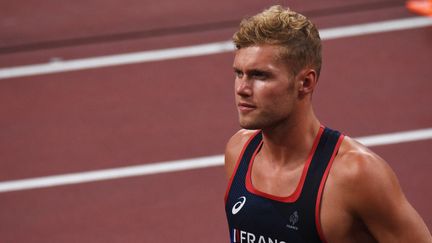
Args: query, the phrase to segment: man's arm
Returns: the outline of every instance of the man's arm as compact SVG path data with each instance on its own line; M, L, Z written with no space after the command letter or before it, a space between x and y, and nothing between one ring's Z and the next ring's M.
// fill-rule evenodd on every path
M407 200L403 193L396 176L392 170L386 162L378 156L360 145L357 145L353 150L345 152L340 159L350 165L349 170L350 177L347 181L349 190L352 190L347 197L348 207L354 215L353 216L358 218L365 224L372 235L380 242L387 242L432 243L432 237L423 220Z
M235 134L231 137L226 146L225 153L225 169L228 180L231 176L235 169L237 161L244 146L249 139L255 132L256 131L251 130L247 130L241 129L243 130L240 130Z

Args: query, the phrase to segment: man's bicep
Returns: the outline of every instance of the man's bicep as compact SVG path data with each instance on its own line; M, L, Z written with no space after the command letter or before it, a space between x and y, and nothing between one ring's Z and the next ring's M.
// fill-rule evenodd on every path
M230 178L235 168L235 154L236 154L233 147L231 146L229 141L227 145L226 144L225 155L225 159L224 163L226 175L228 179Z
M373 236L380 242L430 242L430 235L422 219L407 200L403 193L396 176L386 162L379 158L374 156L363 158L361 162L363 167L359 172L358 191L355 206L355 211L358 216L365 224Z
M228 179L230 178L235 169L237 160L240 155L242 149L247 140L250 135L247 131L243 130L240 130L235 134L231 137L227 143L225 150L225 162L224 162L226 174Z

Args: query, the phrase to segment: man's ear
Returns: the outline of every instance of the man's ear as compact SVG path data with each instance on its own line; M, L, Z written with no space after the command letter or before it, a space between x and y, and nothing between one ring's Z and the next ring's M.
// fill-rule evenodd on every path
M317 73L315 70L311 69L305 69L299 73L298 79L300 84L298 89L299 93L300 94L304 96L305 95L313 93L314 90L316 86L318 79Z

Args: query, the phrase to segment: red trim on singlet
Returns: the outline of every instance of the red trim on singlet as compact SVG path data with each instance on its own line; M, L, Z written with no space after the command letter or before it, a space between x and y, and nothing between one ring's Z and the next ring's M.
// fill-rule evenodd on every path
M227 198L228 200L228 195L233 181L241 160L243 156L246 149L250 143L253 138L259 133L262 131L260 130L256 132L247 140L247 141L243 147L241 152L237 160L234 171L233 172L230 177L226 190L224 200L226 205Z
M255 157L261 146L261 143L258 147L250 161L249 166L246 177L246 187L248 191L254 194L273 200L288 203L292 203L296 201L299 197L301 193L306 177L308 170L322 134L324 130L324 126L320 126L318 133L315 138L313 145L303 169L301 177L295 191L290 195L286 197L277 196L273 195L260 191L253 186L251 173L252 171L252 167Z
M321 208L321 201L323 192L327 178L336 155L337 155L340 146L344 138L344 135L340 135L340 136L334 149L331 157L321 181L317 197L316 206L315 218L317 230L319 236L322 242L325 243L327 242L324 235L321 224L320 216Z

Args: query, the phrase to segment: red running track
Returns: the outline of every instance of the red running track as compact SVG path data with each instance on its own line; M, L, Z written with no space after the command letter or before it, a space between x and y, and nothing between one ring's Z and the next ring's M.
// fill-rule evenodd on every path
M225 141L238 129L233 97L232 53L62 73L0 80L0 181L28 178L196 157L223 153ZM226 183L222 167L204 169L41 189L0 193L0 242L228 242L228 235L223 208L223 199ZM0 68L45 62L54 57L69 59L164 48L228 40L232 34L240 17L253 14L266 7L262 1L238 1L228 4L216 1L189 1L173 6L172 1L94 1L59 3L55 1L29 1L25 6L17 2L7 3L0 18ZM432 122L429 72L431 47L431 27L324 41L324 66L318 89L314 98L316 110L323 123L354 137L431 127ZM432 180L428 173L432 168L429 157L432 140L373 147L394 169L407 196L431 229L432 217L429 190ZM309 13L320 28L326 28L412 17L405 9L402 1L367 1L313 3L309 0L291 4L292 9Z

